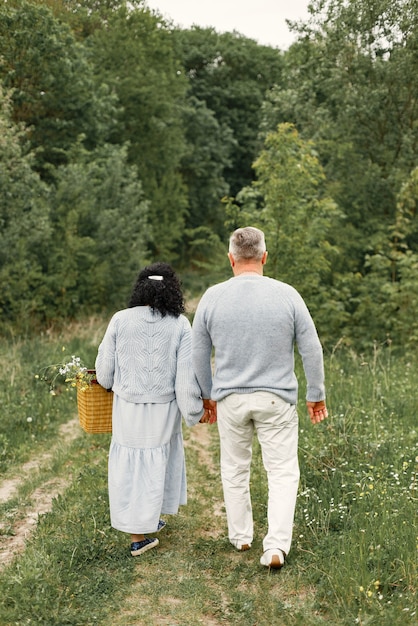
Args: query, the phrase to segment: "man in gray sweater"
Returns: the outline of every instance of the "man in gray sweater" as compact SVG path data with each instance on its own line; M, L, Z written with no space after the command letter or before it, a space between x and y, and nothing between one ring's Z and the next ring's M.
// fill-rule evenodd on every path
M253 539L253 520L249 485L253 432L257 434L268 479L268 529L263 541L262 565L279 569L290 549L299 477L298 449L298 418L296 410L298 385L294 370L294 344L301 355L307 383L306 402L311 422L317 424L327 417L322 348L311 316L302 298L296 290L288 284L263 276L263 267L266 262L267 254L263 232L253 227L237 229L230 238L228 256L235 277L209 288L200 300L193 323L192 360L203 398L216 402L221 455L221 472L230 541L238 550L249 550ZM212 347L215 353L214 374L211 365Z

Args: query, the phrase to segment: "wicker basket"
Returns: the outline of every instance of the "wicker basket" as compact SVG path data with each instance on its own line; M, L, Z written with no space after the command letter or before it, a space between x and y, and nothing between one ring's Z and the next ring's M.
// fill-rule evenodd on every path
M82 388L81 384L77 382L77 400L79 420L81 426L88 434L99 434L112 432L112 414L113 392L108 391L99 384L96 380L92 380L90 384L87 388ZM94 374L94 369L88 372Z

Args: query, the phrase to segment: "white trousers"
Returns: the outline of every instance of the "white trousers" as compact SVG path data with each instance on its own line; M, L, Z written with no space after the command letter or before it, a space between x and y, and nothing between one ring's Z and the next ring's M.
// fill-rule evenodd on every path
M263 550L278 548L288 555L291 546L293 523L299 479L298 450L298 418L295 406L287 403L275 394L260 391L247 394L232 394L219 401L217 407L221 457L221 473L227 517L229 540L238 549L244 544L251 544L253 539L253 521L250 491L250 476L253 434L255 429L260 444L264 467L267 473L268 485L268 529L263 541Z

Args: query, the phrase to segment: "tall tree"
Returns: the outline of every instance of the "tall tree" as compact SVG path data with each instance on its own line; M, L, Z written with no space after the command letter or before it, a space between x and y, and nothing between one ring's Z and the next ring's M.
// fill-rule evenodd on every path
M418 6L406 0L352 0L314 0L310 5L312 16L307 24L295 27L299 32L299 39L286 55L285 90L273 89L265 109L265 128L274 128L279 122L294 122L304 137L314 139L332 188L332 194L347 216L352 236L345 230L343 238L353 251L346 260L354 270L361 265L365 249L373 245L374 234L393 220L396 209L396 195L417 162L418 132L416 122L418 111Z
M30 143L36 154L35 166L44 178L50 175L49 167L60 165L68 161L67 152L81 137L85 146L90 149L106 140L115 112L114 101L101 86L97 88L93 73L93 65L89 63L82 47L77 43L68 25L55 18L48 7L23 0L12 4L4 3L0 8L0 75L6 87L13 89L13 121L24 123L29 130Z
M22 125L15 125L11 118L11 94L4 91L0 82L0 285L0 315L3 329L5 324L20 319L21 323L28 323L42 306L42 299L38 289L43 281L42 254L48 247L52 230L50 225L48 207L48 189L32 168L34 155L27 150L26 134Z
M122 108L115 131L112 135L113 143L129 143L128 161L137 167L146 197L149 201L149 211L152 239L149 243L153 258L163 258L168 261L175 261L184 228L187 209L187 191L180 173L180 163L186 149L182 116L187 85L184 75L174 55L171 34L164 26L162 18L151 12L141 1L121 2L113 2L105 17L85 41L96 69L97 80L101 83L106 83L117 96ZM85 5L90 3L78 1L76 5ZM93 13L91 18L97 21L97 14Z
M388 253L393 243L391 233L398 219L398 195L418 163L418 5L408 0L315 0L310 3L311 17L306 24L294 26L300 37L286 54L283 89L273 88L264 107L263 131L272 130L278 123L293 122L304 139L313 139L326 174L328 194L335 200L345 215L344 227L330 232L330 242L336 244L342 253L333 262L332 284L340 299L340 308L349 319L345 334L367 342L391 330L397 334L393 310L380 315L374 306L374 318L365 309L365 293L372 303L380 302L385 291L398 292L407 273L396 272L393 284ZM408 239L411 254L415 254L417 241L410 232ZM400 342L399 334L394 340Z
M276 84L280 84L282 75L283 59L280 51L258 43L235 32L219 34L212 28L193 27L192 29L174 31L178 53L189 81L189 94L205 104L208 109L212 111L221 128L230 129L235 143L230 165L225 168L224 173L231 195L235 195L242 187L250 183L253 177L252 163L262 145L258 140L258 129L261 117L261 107L266 91Z
M380 245L375 247L375 251L366 256L367 272L358 287L357 306L353 316L355 322L351 329L351 336L364 341L362 331L366 326L372 339L384 343L388 338L404 348L416 349L418 341L418 249L417 245L418 235L418 167L416 167L398 194L395 220L381 236Z
M141 184L138 180L135 167L127 165L127 149L118 146L106 145L91 153L79 146L72 149L79 154L73 156L70 164L60 167L56 173L50 201L54 236L48 259L45 299L64 316L74 316L82 310L98 310L119 307L124 304L138 269L146 260L147 220L147 204L144 200Z
M127 146L106 144L116 111L116 97L94 79L94 66L82 44L77 43L69 27L40 2L14 2L0 8L0 44L1 48L0 70L6 84L12 87L9 98L5 100L2 124L5 144L2 156L1 187L1 236L4 244L0 253L0 269L3 288L0 304L4 317L16 322L29 319L43 321L76 315L83 309L89 311L118 306L124 301L139 265L146 260L146 242L150 239L147 224L147 206L135 166L128 165ZM57 6L64 16L63 8L57 1Z
M338 250L329 243L329 233L339 224L342 217L334 202L326 193L326 181L323 169L316 155L313 143L304 141L292 125L284 124L266 136L264 148L253 165L257 177L250 188L244 188L237 197L238 204L230 203L228 209L230 230L250 224L259 227L265 232L268 250L267 274L295 286L303 295L313 312L324 339L329 339L335 331L341 328L341 316L330 319L330 306L338 307L338 296L330 287L332 264L338 256ZM323 308L326 302L328 309Z
M233 140L232 131L227 127L221 127L213 111L209 110L205 103L191 95L185 107L183 115L187 145L187 151L182 159L181 172L188 191L188 212L185 223L182 256L182 266L202 267L207 262L213 263L213 256L221 241L225 241L226 235L224 224L224 210L221 199L229 194L229 187L224 177L225 168L230 167L233 147L237 143Z

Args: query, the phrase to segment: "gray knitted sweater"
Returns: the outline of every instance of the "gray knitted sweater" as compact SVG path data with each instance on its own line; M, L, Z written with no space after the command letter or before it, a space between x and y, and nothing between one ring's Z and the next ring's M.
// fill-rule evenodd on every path
M243 274L209 288L202 297L197 308L192 328L192 362L203 396L218 400L232 393L248 393L259 390L272 392L291 404L297 404L298 384L294 370L294 349L295 343L301 355L307 383L306 399L313 402L325 399L323 360L322 348L311 316L301 296L292 286L276 280L255 274ZM212 346L215 350L215 369L212 377L211 360Z
M157 312L153 313L150 307L142 306L121 310L112 317L99 348L95 366L98 382L107 389L112 388L115 393L127 401L135 403L164 403L175 399L186 422L190 426L196 424L204 413L200 389L192 370L191 361L191 327L186 317L182 315L176 318L169 315L163 317Z

